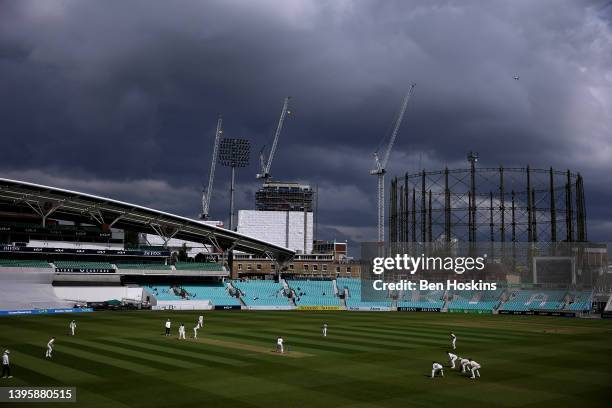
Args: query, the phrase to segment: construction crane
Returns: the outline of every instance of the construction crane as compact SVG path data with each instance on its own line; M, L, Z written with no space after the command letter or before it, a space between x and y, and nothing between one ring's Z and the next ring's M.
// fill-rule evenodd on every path
M200 218L204 220L208 219L210 202L211 198L216 164L218 157L218 153L221 135L223 133L222 128L222 116L219 114L216 130L213 148L209 178L207 189L203 190L202 201L202 213Z
M265 183L265 181L271 178L270 170L271 166L277 147L280 134L282 130L285 119L287 115L291 115L291 112L288 108L290 97L285 97L281 113L271 148L268 157L267 162L264 158L264 148L260 153L260 160L261 172L256 175L256 179L263 179Z
M386 167L403 118L409 101L411 97L416 84L412 83L402 103L401 108L393 129L390 139L381 162L377 152L374 153L376 168L370 171L370 175L376 175L378 179L377 197L378 201L378 242L384 242L384 216L385 211L384 178L386 171Z

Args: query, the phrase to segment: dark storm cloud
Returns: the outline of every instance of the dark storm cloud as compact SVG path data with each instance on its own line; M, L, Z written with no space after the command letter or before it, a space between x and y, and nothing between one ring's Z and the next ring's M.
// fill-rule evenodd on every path
M207 178L211 144L217 113L224 114L226 136L247 137L253 142L252 166L240 171L238 208L252 208L258 150L270 144L284 95L292 95L293 116L287 121L272 172L276 179L305 180L320 187L320 231L324 237L355 240L375 238L374 178L368 175L373 152L389 130L402 97L411 81L418 83L388 168L391 175L420 167L465 166L465 152L478 149L484 165L524 166L571 168L585 175L591 239L609 239L612 232L608 175L612 170L612 38L610 4L567 1L408 2L404 1L269 1L105 1L10 1L0 3L0 120L3 125L0 170L3 175L93 192L189 215L198 214L200 184ZM227 171L219 167L212 216L226 218Z

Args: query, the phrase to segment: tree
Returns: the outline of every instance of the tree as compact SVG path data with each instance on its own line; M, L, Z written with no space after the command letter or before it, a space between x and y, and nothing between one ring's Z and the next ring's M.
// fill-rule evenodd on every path
M183 262L187 262L188 258L186 242L185 244L184 242L179 250L178 257L178 261Z

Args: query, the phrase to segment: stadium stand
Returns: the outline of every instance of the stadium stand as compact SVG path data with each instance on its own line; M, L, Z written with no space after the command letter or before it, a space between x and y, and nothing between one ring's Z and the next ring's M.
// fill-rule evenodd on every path
M508 300L501 306L500 310L517 311L542 310L558 310L562 309L565 302L567 291L563 290L514 290L510 295Z
M180 262L175 265L176 270L187 270L210 271L221 272L224 270L223 265L215 263L209 263L187 262Z
M80 269L89 270L110 269L114 269L113 265L107 262L99 262L77 261L55 261L54 264L57 269Z
M568 293L569 300L564 308L568 310L575 311L589 311L592 307L593 295L593 291L575 291Z
M226 286L222 284L200 285L145 285L145 287L159 300L164 301L180 301L197 300L202 301L207 300L211 301L214 305L241 305L238 299L230 296Z
M172 269L170 265L150 263L117 263L116 265L119 270L127 269L136 270L160 270L169 271Z
M333 281L329 280L287 280L286 282L293 291L295 293L294 298L297 306L340 306L340 303L334 292Z
M376 307L382 307L387 308L392 305L391 299L380 301L361 301L361 280L352 278L338 278L336 282L340 294L346 290L349 291L345 298L346 306L349 308L358 308L363 307L367 308Z
M31 268L51 268L48 262L37 260L33 260L11 259L0 259L0 267L8 267Z
M398 298L397 307L423 308L442 308L444 304L443 296L445 291L411 290L413 291L403 291Z
M99 227L91 226L80 225L66 224L48 224L44 227L39 223L12 222L3 221L0 224L4 226L20 228L21 229L34 229L38 230L43 229L61 231L67 231L71 232L75 231L98 232L102 231Z
M452 291L448 293L448 309L453 310L461 309L466 310L495 310L500 304L500 298L503 292L503 289L498 289L494 291Z
M244 281L234 280L231 284L241 292L241 298L247 306L287 306L290 304L288 298L283 295L283 285L270 280L256 280Z

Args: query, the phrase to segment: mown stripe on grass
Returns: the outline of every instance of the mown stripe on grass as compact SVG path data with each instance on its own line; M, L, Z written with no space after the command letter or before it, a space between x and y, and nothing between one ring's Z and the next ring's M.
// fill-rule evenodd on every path
M3 386L12 386L24 383L33 386L47 386L62 385L65 383L54 376L46 375L36 370L27 367L21 363L20 355L17 353L13 353L12 359L14 362L16 357L20 363L11 363L11 373L15 378L3 380L0 384Z
M78 339L74 339L73 342L87 346L97 348L101 350L106 350L131 357L132 356L138 357L153 362L160 362L178 368L195 368L200 366L189 361L179 360L175 358L165 357L156 352L156 354L152 353L134 350L129 350L124 347L105 344L101 341L96 342Z
M96 347L85 346L81 344L77 344L76 347L62 349L64 353L73 355L79 358L91 360L114 366L118 369L140 373L157 370L160 368L147 364L141 364L135 361L143 361L142 359L131 357L127 359L123 356L113 357L116 353L109 352L108 350L101 350Z
M330 345L327 343L320 341L304 341L299 337L294 338L285 336L285 346L294 349L298 346L305 347L302 351L309 349L313 349L329 351L333 351L341 353L351 353L368 351L371 349L367 347L349 345L337 346ZM269 344L270 349L274 349L276 337L263 334L262 335L258 335L252 332L248 334L228 332L220 332L218 336L252 340L262 344Z
M205 344L234 349L244 350L267 354L272 354L277 355L276 351L272 350L268 347L262 346L257 346L252 344L236 342L226 340L203 337L194 341L194 342L205 343ZM300 358L312 356L311 354L296 351L289 354L282 354L285 356L295 358Z
M389 335L386 333L383 334L371 331L362 331L353 329L332 331L328 332L327 338L322 337L320 334L316 335L312 334L314 332L304 329L294 328L288 332L299 333L304 333L299 336L320 338L325 339L330 342L337 343L347 342L351 344L374 345L374 346L383 345L387 345L391 349L398 349L411 348L410 339L402 335ZM426 344L433 344L438 342L433 340L423 343Z
M84 356L79 356L78 353L79 345L68 344L65 341L53 352L53 356L52 360L55 364L70 368L77 368L82 371L94 373L98 376L103 377L109 373L115 371L117 368L106 361L100 359L100 354L96 355L94 353L93 358ZM38 349L30 345L30 346L34 352ZM73 353L75 350L77 353Z
M220 353L210 354L211 350L203 348L201 351L190 351L182 348L186 343L176 341L174 347L167 344L175 341L170 339L166 341L162 340L154 340L146 342L129 339L102 339L104 343L112 344L136 350L144 350L148 352L162 353L169 356L180 356L189 358L191 360L198 360L205 364L215 364L240 367L250 363L241 358L231 358L220 355Z
M414 331L404 334L392 334L385 330L374 329L370 330L354 329L355 336L359 336L375 338L380 335L383 338L390 338L403 339L407 347L412 346L424 346L450 348L450 342L443 336L436 336L427 333L423 333L416 329ZM458 346L466 344L479 343L488 343L488 340L471 339L467 340L464 337L460 344L458 340Z
M282 332L288 338L297 338L301 341L305 341L316 342L317 344L343 347L347 347L355 350L368 351L368 352L383 346L389 351L410 348L410 344L406 342L385 341L383 338L365 338L358 335L347 332L343 335L337 334L331 334L325 337L319 334L314 334L310 331L293 329ZM268 333L272 334L274 332L267 330L260 330L259 333Z
M129 360L130 362L141 365L148 368L148 370L152 369L159 370L174 370L176 366L167 364L157 361L153 361L149 358L138 357L130 354ZM81 350L85 350L99 355L108 356L122 361L126 360L124 351L119 353L91 345L86 345L81 343L73 345ZM100 337L95 341L102 345L104 342Z
M461 329L440 328L440 329L422 326L417 327L405 326L391 326L387 325L379 326L375 328L377 331L395 333L403 333L410 334L415 333L426 334L438 336L450 343L450 332L452 331L458 336L458 341L462 339L467 339L480 341L497 340L501 341L515 339L524 339L531 336L541 336L541 334L531 334L527 336L520 334L514 334L502 331L496 331L488 330L484 332L481 330L461 328ZM355 328L363 330L372 330L372 326L356 325Z
M55 378L64 383L91 381L100 381L99 377L88 372L66 366L54 360L56 356L52 359L46 359L44 356L44 351L37 347L27 344L22 344L18 350L12 350L12 359L14 363L31 370L38 372L46 377Z
M393 350L408 349L413 348L418 345L424 345L438 348L441 344L440 339L429 335L413 336L391 335L385 332L380 333L376 330L366 331L360 331L354 330L344 330L339 333L334 331L328 337L329 340L324 340L333 343L344 343L349 342L353 344L373 347L379 344L385 344L385 340L390 340L388 349ZM301 335L299 336L320 338L325 339L320 336L308 335ZM352 340L336 340L336 339L347 337Z

